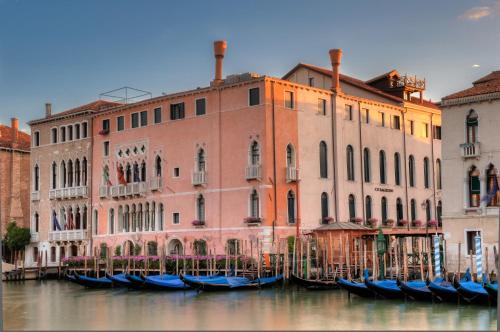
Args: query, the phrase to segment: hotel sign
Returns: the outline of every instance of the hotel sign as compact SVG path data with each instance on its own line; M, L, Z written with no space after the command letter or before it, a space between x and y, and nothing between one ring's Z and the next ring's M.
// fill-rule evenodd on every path
M393 189L385 188L381 188L377 187L376 186L375 191L386 192L393 192Z

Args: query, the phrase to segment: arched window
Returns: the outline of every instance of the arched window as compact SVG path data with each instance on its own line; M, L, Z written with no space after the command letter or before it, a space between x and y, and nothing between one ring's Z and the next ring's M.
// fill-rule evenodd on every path
M197 167L199 172L203 172L206 170L205 153L203 149L201 149L198 151L197 160Z
M295 195L293 191L291 190L290 190L287 195L288 215L288 223L293 224L294 224L296 220L295 204Z
M84 157L82 161L82 185L85 186L87 185L87 159Z
M162 231L164 227L164 207L163 203L160 203L158 209L158 227L160 231Z
M39 191L40 185L39 180L40 180L39 176L40 176L39 172L39 168L38 164L35 164L34 169L34 187L34 191Z
M382 197L381 200L381 213L382 221L384 224L387 220L387 201L386 197Z
M402 200L399 198L397 198L396 203L396 208L397 222L399 223L403 218L403 207Z
M250 164L256 166L260 164L260 148L258 142L254 141L253 141L250 148Z
M81 174L80 163L79 159L76 159L75 164L75 186L80 186Z
M93 224L93 234L96 235L98 234L98 213L97 209L94 209Z
M328 224L329 212L329 203L328 194L325 192L324 191L321 195L321 215L322 219L321 219L323 224Z
M61 164L60 168L61 180L61 187L64 188L67 186L67 174L66 165L64 161L62 161Z
M479 170L474 166L472 166L469 171L468 175L469 189L469 206L472 207L479 207L480 203L480 177L479 179L480 174Z
M87 229L87 207L85 206L83 207L82 220L82 229Z
M411 155L409 157L409 183L410 187L415 187L415 162L414 157L415 156Z
M34 220L33 231L36 233L40 232L39 231L39 216L38 212L35 212L34 216Z
M387 180L386 175L386 161L385 152L384 150L380 150L379 155L379 161L380 179L380 183L382 184L386 184Z
M356 213L355 198L353 194L350 194L348 198L349 208L349 217L351 220L355 218L356 217Z
M125 205L124 212L124 219L123 217L124 226L123 228L124 232L129 232L130 230L130 209L128 205Z
M199 221L205 221L205 200L203 196L203 195L200 194L197 199L197 217Z
M401 181L400 170L400 154L396 152L394 155L394 168L395 174L394 172L395 178L395 183L396 185L400 185Z
M487 200L487 206L498 206L500 201L500 193L498 190L499 187L498 182L498 173L493 164L490 164L486 172L486 190L488 202Z
M56 189L57 187L57 165L54 161L52 164L52 189Z
M476 112L472 109L471 109L466 119L466 142L470 144L476 143L478 140L478 116Z
M60 128L60 136L61 142L65 142L66 140L66 129L64 126Z
M146 181L146 165L145 161L142 161L141 166L141 181L144 182Z
M75 124L75 139L80 139L80 124Z
M352 145L348 145L346 149L346 157L347 175L347 179L350 181L354 181L355 179L354 159L354 153Z
M68 187L73 187L73 181L74 177L73 170L73 164L72 160L69 160L68 163L68 171L67 169L68 175Z
M140 175L139 166L137 162L136 161L133 165L133 183L140 182Z
M431 219L431 204L429 200L426 200L425 203L426 216L426 220L428 223Z
M162 175L162 165L161 158L160 156L156 156L155 161L155 172L157 177L161 177Z
M256 190L254 189L251 194L250 197L250 217L257 218L261 217L260 216L259 205L259 196Z
M58 141L58 132L57 128L52 128L51 131L51 143L56 144Z
M126 182L129 183L131 182L132 178L132 172L131 165L128 163L127 162L125 175L126 179Z
M114 228L115 230L114 221L115 223L114 216L114 210L112 207L109 211L108 225L109 229L109 234L114 234Z
M415 199L411 199L410 204L411 208L411 221L415 221L417 217L417 214L416 203Z
M142 218L144 217L143 212L143 206L140 202L137 206L137 214L136 212L137 218L137 227L138 231L142 232L144 230L143 225L144 227L143 223L144 219Z
M319 147L320 170L320 177L323 178L327 178L328 176L328 171L327 152L327 144L323 141L321 141Z
M293 146L290 144L288 144L286 148L287 167L295 167L295 152Z
M71 125L67 127L68 131L67 129L68 135L68 140L71 141L73 140L73 125L72 127Z
M168 250L171 255L176 255L183 254L183 248L182 243L181 241L177 239L174 239L170 241L168 245Z
M424 159L424 186L425 188L429 188L430 187L429 174L429 160L426 156Z
M436 161L436 186L438 190L441 190L442 188L442 174L441 165L441 161L442 160L438 159Z
M147 202L145 203L144 220L144 229L145 231L149 231L153 229L151 227L150 216L151 216L150 211L150 206L149 202Z
M372 218L372 200L371 196L367 195L365 199L365 212L366 218L367 220Z
M370 152L368 148L364 148L363 152L364 170L364 181L366 182L370 182L371 180L371 169Z
M437 214L438 226L441 226L442 222L442 202L440 201L439 200L437 206L436 210Z

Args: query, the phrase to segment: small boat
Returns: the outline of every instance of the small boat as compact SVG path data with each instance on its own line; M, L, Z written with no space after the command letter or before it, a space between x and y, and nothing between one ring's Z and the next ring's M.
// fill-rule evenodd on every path
M304 287L309 290L326 290L337 289L340 287L339 286L336 281L332 280L310 280L302 278L299 277L293 274L291 274L291 280L298 285Z
M184 290L192 288L183 282L177 275L156 275L154 276L148 276L144 277L144 286L148 288L162 290Z
M469 281L462 281L454 280L453 284L459 294L461 295L471 303L478 304L483 304L487 305L490 304L490 299L489 294L483 286L483 283L475 282L471 280Z
M414 280L405 282L398 279L396 281L398 286L403 292L405 295L414 300L425 301L429 302L433 300L433 295L431 291L427 286L427 282L423 281Z
M447 281L442 278L436 278L432 281L428 282L427 286L431 291L436 298L443 302L451 302L456 303L463 302L467 303L470 302L460 294L458 292L453 285L453 283ZM471 277L469 269L467 269L464 275L460 281L471 281Z
M250 289L259 289L265 287L272 286L283 279L283 275L279 275L274 277L260 278L253 280L251 280L245 277L236 277L214 276L201 276L181 275L180 277L182 281L196 290L213 291L233 290Z
M118 285L124 287L132 287L132 283L126 278L124 273L122 273L114 275L109 275L107 272L106 274L106 278L110 279L113 283L114 285Z
M484 289L488 292L490 299L491 303L496 304L497 304L498 292L498 283L487 283L484 285Z
M69 275L67 276L68 280L69 280L78 284L89 288L109 288L113 286L113 282L107 278L105 277L97 278L80 275L77 273L75 271L73 275Z
M357 282L352 280L348 280L343 278L340 278L337 282L340 287L346 290L350 293L352 293L361 297L370 298L375 297L376 294L370 289L368 288L364 282Z
M364 273L365 276L364 281L367 287L375 293L380 296L384 298L391 299L399 299L404 298L404 294L402 290L398 287L396 280L386 280L388 279L380 280L369 280L368 273L366 269Z

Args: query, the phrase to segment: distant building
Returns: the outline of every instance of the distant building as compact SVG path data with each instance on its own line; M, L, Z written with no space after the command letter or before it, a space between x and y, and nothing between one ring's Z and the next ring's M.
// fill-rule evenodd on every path
M30 188L29 184L30 174L30 136L19 130L19 126L18 119L12 118L10 127L0 124L0 218L2 236L5 236L6 226L10 221L16 221L18 226L29 227L29 200Z
M487 258L490 271L495 268L493 246L498 250L498 238L500 194L487 196L498 183L498 172L500 165L500 71L495 71L473 82L472 87L442 98L441 106L443 110L443 184L444 188L443 195L443 230L447 243L447 267L449 271L456 271L458 264L458 246L461 245L461 271L470 265L470 254L475 255L474 236L480 235L483 242L483 248L488 248L488 257L483 259L483 267L485 267Z

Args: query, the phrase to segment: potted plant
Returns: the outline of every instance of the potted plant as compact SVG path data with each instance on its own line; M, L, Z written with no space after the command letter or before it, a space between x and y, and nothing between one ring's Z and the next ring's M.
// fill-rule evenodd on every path
M399 226L407 226L408 224L408 220L402 219L404 220L400 220L399 222Z
M323 218L322 219L322 224L328 224L334 221L335 220L331 217L325 217Z
M422 225L422 221L417 219L418 220L414 220L413 222L413 226L416 227L421 227Z
M429 219L428 226L431 227L437 227L438 225L438 221L434 219L430 220Z
M361 224L363 220L361 218L357 217L358 218L352 218L351 217L350 222L360 225Z
M386 221L386 225L389 227L393 227L395 225L395 221L392 219L387 219Z
M205 221L201 220L193 220L192 223L193 226L203 226L205 225Z
M99 135L104 136L109 134L109 129L103 129L99 131Z
M378 219L374 218L369 218L367 221L370 226L374 228L378 227Z

